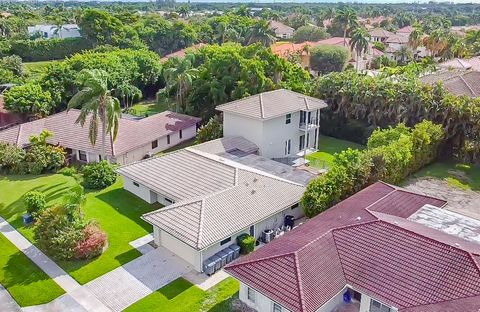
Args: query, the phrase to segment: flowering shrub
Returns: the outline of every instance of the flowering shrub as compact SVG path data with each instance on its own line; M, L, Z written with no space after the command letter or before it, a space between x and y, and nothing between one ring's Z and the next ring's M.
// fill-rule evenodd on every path
M76 259L90 259L100 255L107 243L107 237L106 233L101 230L98 225L94 223L89 223L83 230L83 239L79 241L75 247L74 251Z

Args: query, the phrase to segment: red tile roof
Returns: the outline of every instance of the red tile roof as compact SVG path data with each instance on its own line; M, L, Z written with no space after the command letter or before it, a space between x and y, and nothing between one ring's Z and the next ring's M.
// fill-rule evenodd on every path
M480 247L462 239L424 226L406 219L426 204L443 207L446 201L409 192L383 183L377 182L343 201L289 233L226 267L226 271L246 284L256 289L292 311L315 311L340 291L347 285L398 309L403 312L454 311L452 302L462 302L469 308L461 312L477 311L480 307Z
M192 51L192 52L197 50L205 46L207 44L201 43L194 45L177 51L166 55L160 59L161 62L165 62L169 59L174 57L183 58L184 58L187 52Z
M88 134L89 130L88 123L89 118L87 118L87 124L83 127L75 123L80 111L74 109L67 112L62 112L41 119L11 127L0 132L0 141L21 146L28 144L31 135L38 135L43 129L47 129L53 132L53 137L48 139L49 143L54 144L58 144L67 148L78 149L94 153L101 153L101 141L99 132L96 146L91 145ZM199 122L200 118L190 116L167 111L137 120L124 118L120 118L119 129L116 140L112 143L111 137L107 141L106 155L110 156L117 156L149 143L154 140L165 136L173 132L187 128Z

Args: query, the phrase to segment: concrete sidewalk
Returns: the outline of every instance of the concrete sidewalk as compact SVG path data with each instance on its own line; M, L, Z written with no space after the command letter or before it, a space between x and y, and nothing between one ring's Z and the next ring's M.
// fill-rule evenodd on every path
M11 296L9 292L1 285L0 286L0 311L5 312L18 312L22 311L20 307L16 302Z
M21 234L16 230L4 219L0 216L0 232L49 276L61 287L80 305L88 311L111 311L103 303L84 287L83 287L53 261L49 258L41 251L33 245Z

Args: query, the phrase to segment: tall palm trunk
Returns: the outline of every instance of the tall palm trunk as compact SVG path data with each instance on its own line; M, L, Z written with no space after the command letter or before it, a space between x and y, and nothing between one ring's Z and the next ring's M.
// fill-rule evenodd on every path
M344 46L347 46L346 39L347 31L347 27L345 27L344 30L343 38L344 40Z
M100 106L100 110L101 128L102 126L101 133L102 138L101 151L101 156L102 160L106 160L108 161L106 157L106 118L105 105L103 104L105 99L102 97L101 101L102 103Z

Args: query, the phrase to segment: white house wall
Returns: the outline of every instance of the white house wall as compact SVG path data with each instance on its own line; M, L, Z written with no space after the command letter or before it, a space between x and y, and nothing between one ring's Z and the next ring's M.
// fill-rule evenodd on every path
M149 153L153 155L173 147L183 142L191 139L195 137L197 132L196 125L192 126L182 130L182 139L180 139L179 131L170 134L170 144L167 143L167 136L164 136L157 139L159 145L154 149L152 149L152 142L148 142L148 143L140 147L130 151L117 157L117 162L122 165L134 162L143 159L145 155Z
M299 131L300 112L291 113L291 122L286 125L286 115L264 121L263 141L262 144L263 147L262 152L262 156L269 158L279 158L286 157L290 155L294 155L298 152L299 138L301 134L300 129ZM289 155L285 155L285 143L289 138L291 141L291 152Z
M255 302L250 301L248 298L248 286L241 282L240 281L239 299L246 304L251 308L259 312L269 312L273 311L273 307L274 301L257 291L253 289L255 293ZM282 306L282 312L289 312L289 310Z
M330 312L334 311L335 308L343 303L343 295L347 290L346 286L344 289L343 289L332 298L323 305L323 306L316 310L316 312Z
M227 112L223 112L223 133L225 137L232 136L241 136L250 141L254 143L258 146L260 150L261 155L263 147L262 145L263 131L263 124L262 120L245 117Z
M151 190L147 187L137 182L138 186L135 185L133 180L127 177L124 177L124 189L128 191L147 202L151 204L153 204L156 200L155 196L152 196L152 194Z
M200 272L202 270L201 265L200 252L189 246L176 238L170 234L157 228L154 232L154 239L157 232L157 237L155 242L157 245L165 247L190 264L194 267L194 269Z

